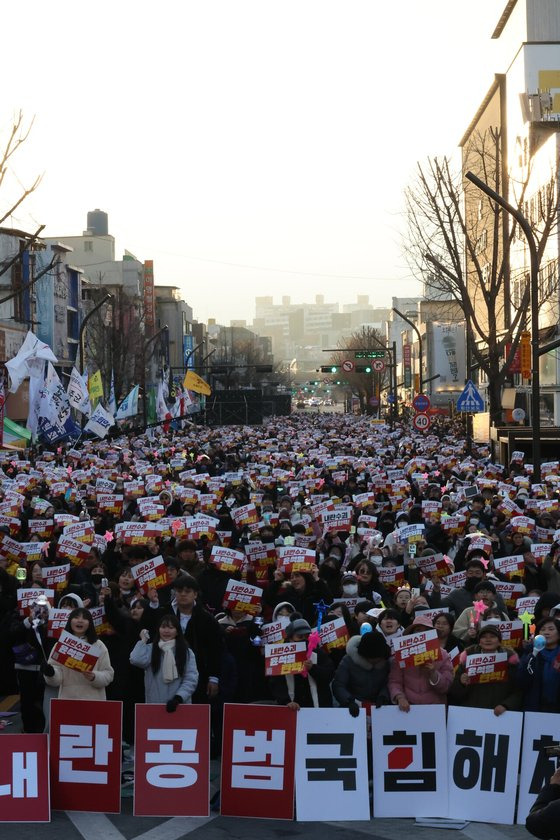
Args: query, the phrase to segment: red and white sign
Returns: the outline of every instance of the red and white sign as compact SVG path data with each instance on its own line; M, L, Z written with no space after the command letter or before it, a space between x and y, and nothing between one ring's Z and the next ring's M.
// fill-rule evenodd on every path
M226 816L292 820L294 808L294 771L297 715L289 708L273 706L250 706L239 704L226 704L224 708L224 720L221 779L221 815Z
M52 809L107 813L120 813L122 703L115 701L85 701L52 699L51 704L50 737L51 801Z
M50 540L53 534L54 528L54 519L31 519L28 524L29 530L29 535L37 539Z
M0 741L0 822L50 822L48 736L41 734L2 734Z
M207 817L209 812L210 709L207 705L180 704L174 714L169 714L163 704L137 704L135 708L134 811L134 816Z
M262 588L231 579L228 582L224 596L223 603L224 609L231 609L245 612L250 615L255 615L259 613L261 609L261 601L263 592Z
M120 522L115 525L114 532L115 539L121 539L124 545L143 545L161 535L161 526L157 523L131 522Z
M382 359L376 359L372 361L371 366L374 372L376 372L380 373L384 371L386 366L384 360Z
M20 616L25 616L29 615L32 604L36 602L38 598L45 598L52 606L54 599L54 589L40 588L26 588L17 590L17 596L18 608Z
M266 676L282 676L301 673L304 669L304 663L307 658L307 642L289 642L281 644L265 645L265 670Z
M68 632L63 630L60 635L58 640L52 650L51 655L52 660L58 664L73 670L77 670L85 673L93 671L99 657L98 653L94 650L92 645Z
M515 608L517 599L525 594L525 588L523 584L519 583L513 583L502 581L494 581L494 585L497 593L501 596L506 606L509 607Z
M73 566L81 566L88 558L91 550L91 546L82 541L80 541L68 536L62 536L57 543L56 554L58 558L64 559L68 559Z
M283 546L278 548L278 567L285 575L289 575L295 563L301 572L302 567L308 566L311 571L316 567L316 554L314 550L302 548L294 546Z
M510 576L523 574L524 568L524 559L523 555L510 555L512 556L494 558L494 566L499 573Z
M355 368L355 364L352 360L348 359L347 359L342 362L341 368L342 367L343 372L349 373L353 372Z
M341 649L344 650L349 638L349 633L344 620L341 616L322 624L320 628L319 633L323 647L329 652L333 650Z
M245 562L245 556L243 552L233 549L220 546L213 546L211 552L210 563L223 572L234 573L241 571Z
M321 518L323 527L327 532L338 531L349 531L352 525L354 511L351 505L339 505L332 511L325 511Z
M124 503L124 496L121 494L101 493L103 494L98 494L97 499L98 510L118 516L122 515Z
M262 642L265 644L271 644L283 642L285 637L285 629L289 622L288 616L281 616L278 620L267 624L264 624L261 629Z
M136 565L131 568L132 574L141 592L146 593L153 588L158 589L169 584L170 580L167 572L167 568L161 554L155 557Z
M379 579L383 586L390 591L395 591L396 589L404 584L404 565L391 567L380 567L378 570Z
M470 683L484 683L505 681L507 678L507 669L508 653L504 651L486 654L482 653L473 654L466 657L465 668Z
M413 424L416 429L420 431L425 431L430 427L431 423L431 419L429 415L423 412L420 412L415 415L413 419Z
M392 645L396 662L403 668L418 666L441 659L441 649L438 635L435 629L403 636L392 640Z
M70 564L69 563L56 566L49 566L42 568L41 572L42 576L42 580L46 587L59 591L66 587L68 581L70 569Z
M90 545L93 543L94 531L94 527L91 521L81 522L65 526L63 530L63 537L68 537L76 541Z
M258 524L259 518L256 508L254 504L249 504L232 509L231 513L237 528L241 530L246 526L255 526Z
M65 629L71 610L69 609L62 609L59 608L55 609L50 609L47 626L47 635L51 638L59 638L61 633Z

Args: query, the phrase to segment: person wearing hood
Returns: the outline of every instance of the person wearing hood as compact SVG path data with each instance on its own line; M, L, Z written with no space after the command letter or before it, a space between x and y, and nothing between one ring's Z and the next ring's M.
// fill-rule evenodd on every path
M272 616L272 621L275 622L284 617L289 619L295 611L294 606L290 602L286 601L280 601L276 606L273 611Z
M334 666L330 658L319 645L305 662L307 678L300 673L269 677L268 684L273 697L279 705L283 705L296 711L303 707L308 708L328 708L332 706L332 697L330 685L334 675ZM285 631L286 642L307 642L311 631L311 625L298 613L294 613Z
M372 703L377 707L390 704L388 685L390 649L382 635L373 631L363 635L351 637L346 646L346 653L337 668L332 686L334 696L340 706L348 708L351 715L355 717L360 713L357 701Z
M389 681L389 694L392 702L398 705L401 711L408 712L411 705L420 704L445 704L447 700L447 693L453 679L453 669L450 657L446 650L440 648L440 659L420 665L402 668L394 658L391 663ZM408 635L434 628L429 617L420 615L414 618L413 624L402 635Z
M495 715L499 716L509 710L521 710L521 692L516 683L516 673L519 662L519 658L516 652L501 645L502 637L496 619L490 619L487 623L483 623L478 634L477 643L468 647L460 654L459 665L449 692L449 701L460 706L493 709ZM466 672L466 657L475 654L490 654L504 652L508 653L507 669L503 680L490 682L471 682Z

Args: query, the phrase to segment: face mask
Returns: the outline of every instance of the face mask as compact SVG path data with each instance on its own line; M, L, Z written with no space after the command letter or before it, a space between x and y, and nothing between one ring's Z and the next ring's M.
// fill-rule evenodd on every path
M376 566L381 566L383 558L381 556L377 555L371 555L369 558L372 563Z
M103 574L95 574L95 573L91 575L91 579L94 585L100 585L103 578Z
M353 596L357 594L358 590L358 585L354 583L348 584L343 584L343 594L349 596Z

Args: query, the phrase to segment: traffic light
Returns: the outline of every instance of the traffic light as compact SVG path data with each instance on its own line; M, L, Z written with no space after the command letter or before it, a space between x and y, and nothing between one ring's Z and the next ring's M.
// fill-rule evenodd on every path
M355 351L354 355L356 359L381 359L385 358L386 351L383 349L377 349L375 350L359 351Z
M272 373L273 369L273 365L256 365L256 373L266 374L267 373Z
M336 374L338 371L338 366L334 365L330 366L321 366L321 369L320 369L322 373L327 373Z
M368 365L367 366L361 365L356 365L355 370L358 373L364 373L368 374L372 372L372 367Z

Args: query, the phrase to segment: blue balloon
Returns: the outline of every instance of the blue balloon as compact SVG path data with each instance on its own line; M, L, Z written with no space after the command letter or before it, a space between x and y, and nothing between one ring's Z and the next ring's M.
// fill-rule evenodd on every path
M534 652L538 652L544 649L546 645L546 641L543 635L538 635L534 638L533 649Z
M365 622L361 625L360 630L360 635L364 635L370 632L372 632L373 628L372 625L367 622Z

